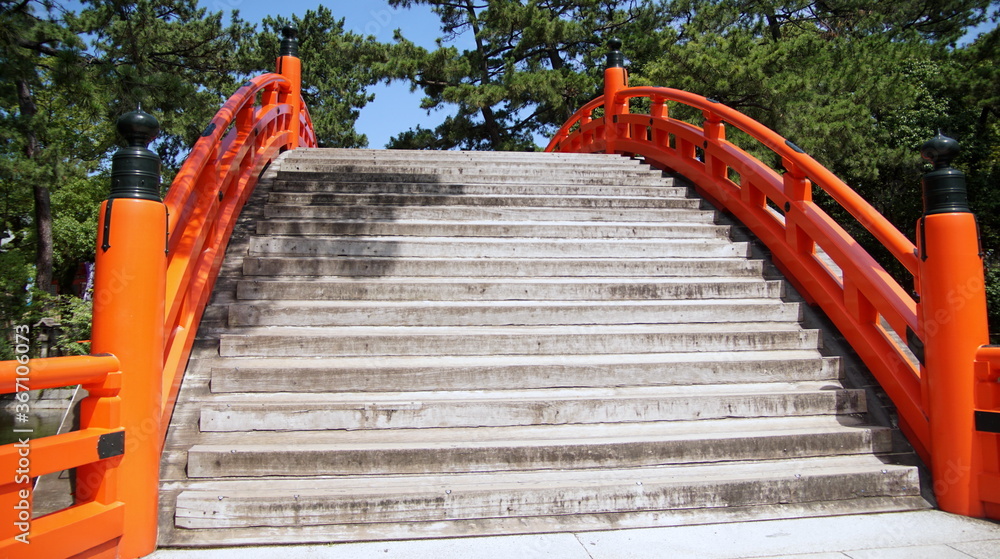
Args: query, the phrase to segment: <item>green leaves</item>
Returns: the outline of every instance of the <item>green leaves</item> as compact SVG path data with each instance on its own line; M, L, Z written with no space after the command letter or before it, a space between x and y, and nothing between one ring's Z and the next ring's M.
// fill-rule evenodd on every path
M432 132L423 128L395 137L390 147L405 147L519 150L536 148L535 136L552 134L577 107L595 96L600 89L600 64L594 61L603 54L603 43L612 34L642 20L647 26L656 21L653 4L627 1L503 0L479 3L418 0L394 0L392 5L407 7L419 4L428 5L441 19L441 46L432 52L417 48L400 37L394 52L398 65L388 79L402 79L423 90L426 96L422 105L429 110L452 107L455 113ZM455 41L472 47L461 49L444 44Z
M290 24L297 28L300 45L299 52L303 71L302 80L303 96L310 111L319 143L322 147L367 147L367 138L354 129L354 124L364 106L374 98L365 92L365 88L378 82L382 75L379 69L387 63L386 49L371 37L364 37L344 30L344 18L336 19L329 8L320 5L316 10L309 10L301 17L293 16L291 20L283 18L266 18L262 23L262 30L242 46L240 69L244 74L253 75L273 70L278 53L280 29Z
M678 33L676 41L661 43L663 51L643 62L643 82L689 90L719 100L746 113L795 142L861 194L902 231L910 235L921 210L919 180L924 168L919 158L919 146L940 130L962 141L963 153L954 165L968 172L970 199L980 219L987 265L993 267L992 282L1000 277L994 270L1000 265L1000 197L993 186L1000 177L997 155L1000 145L997 124L1000 77L996 64L1000 37L995 29L964 49L953 44L996 3L984 0L905 0L901 2L879 3L845 0L818 2L802 0L679 0L665 4L672 26ZM912 281L902 267L877 247L860 225L821 195L816 199L906 286ZM747 145L757 156L773 165L780 164L770 152ZM993 329L1000 332L1000 311L993 305Z

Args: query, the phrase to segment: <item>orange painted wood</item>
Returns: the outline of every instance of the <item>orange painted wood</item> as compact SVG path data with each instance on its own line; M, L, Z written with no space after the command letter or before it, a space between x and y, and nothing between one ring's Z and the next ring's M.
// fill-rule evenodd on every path
M103 435L121 431L123 429L111 429L89 428L67 433L32 439L29 444L30 452L30 476L34 477L66 470L101 460L97 452L98 439ZM0 472L14 472L17 468L20 449L12 443L0 447Z
M40 559L72 557L91 550L96 550L94 554L86 554L82 557L98 557L107 556L103 549L110 542L114 543L123 533L125 510L124 504L119 502L106 504L92 502L71 507L33 520L31 526L30 544L24 544L11 538L0 541L0 557L15 559Z
M28 381L22 382L22 386L27 385L30 390L44 389L103 382L108 373L118 371L120 366L118 360L114 355L98 355L71 356L29 360L26 365L14 360L0 362L0 393L13 393L17 391L18 379L27 377ZM19 367L27 367L28 375L17 374Z

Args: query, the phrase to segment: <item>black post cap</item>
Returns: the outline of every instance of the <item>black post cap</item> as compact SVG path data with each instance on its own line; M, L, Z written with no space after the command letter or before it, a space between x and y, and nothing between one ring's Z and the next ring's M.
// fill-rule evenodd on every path
M282 38L280 48L279 56L287 56L298 57L298 32L296 28L291 26L286 26L281 29Z
M938 135L924 143L921 149L921 157L933 163L934 169L923 176L922 181L924 215L944 213L971 213L968 202L965 174L950 165L960 151L959 141L938 133Z
M159 193L161 160L157 154L148 149L148 145L158 134L160 129L159 124L155 117L139 109L122 115L117 122L117 130L128 145L121 148L113 155L111 173L112 184L109 199L126 198L162 201Z
M617 38L613 38L608 41L608 46L609 50L606 59L606 68L613 68L624 67L624 57L620 49L621 49L623 42Z

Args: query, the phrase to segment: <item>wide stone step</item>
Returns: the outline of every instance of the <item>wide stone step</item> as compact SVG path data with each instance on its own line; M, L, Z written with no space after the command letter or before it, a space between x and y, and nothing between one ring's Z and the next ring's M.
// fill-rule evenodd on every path
M320 393L332 391L365 393L395 391L472 390L534 389L584 387L652 386L657 387L758 383L807 382L827 382L836 387L841 374L840 358L822 357L816 348L801 350L692 352L625 354L599 354L508 356L409 356L304 358L300 357L228 359L211 368L211 391L216 394L289 392Z
M555 208L603 208L614 209L627 208L664 209L699 208L702 202L696 198L672 198L653 196L548 196L511 195L506 196L483 194L398 194L386 193L356 194L348 192L273 192L268 195L271 203L281 205L314 206L465 206Z
M464 301L483 300L600 300L619 301L623 300L776 298L782 295L782 282L749 277L723 278L714 279L707 277L563 278L531 278L513 277L514 268L507 275L512 277L487 278L390 276L357 279L347 278L290 277L274 280L263 279L243 280L237 284L237 298L243 300L360 300L383 301L442 300Z
M338 180L332 181L311 180L281 181L276 182L272 190L280 192L339 192L360 194L366 193L419 194L444 195L516 195L591 196L626 196L687 197L690 188L683 186L673 186L673 179L662 179L657 185L647 186L625 186L617 184L566 185L560 184L530 184L510 185L502 183L490 184L441 183L435 182L350 182Z
M491 325L622 324L752 322L797 322L800 317L799 305L769 299L741 299L694 301L681 300L647 301L404 301L396 302L374 301L295 301L236 303L229 305L228 326L242 326L350 326L355 325L418 326Z
M399 162L457 164L463 165L471 163L478 164L493 162L513 163L520 162L538 167L550 165L622 166L633 167L642 165L638 159L627 158L617 154L591 153L555 153L512 151L413 150L360 149L352 148L299 148L285 155L284 161L293 162L303 160L309 161L324 160L339 162L386 162L395 163Z
M352 236L297 237L291 236L272 236L268 237L255 237L250 240L249 255L365 256L400 257L536 258L540 257L565 258L596 257L703 257L710 258L747 256L749 248L747 243L718 238L696 239L545 239L490 237L456 238L452 237Z
M621 222L645 223L649 222L684 223L713 223L715 212L711 210L699 210L690 208L674 209L612 208L584 209L567 207L554 208L468 206L443 206L431 207L391 205L369 206L312 206L269 204L263 209L266 218L289 218L308 219L312 218L364 220L371 219L459 220L520 221L554 221Z
M618 155L598 154L544 154L520 152L479 152L425 151L415 154L408 154L397 151L389 153L384 150L374 150L367 153L316 153L302 152L301 148L285 158L284 162L297 165L311 164L344 165L383 165L427 167L433 171L439 168L502 165L514 167L528 167L536 170L549 168L560 169L579 169L583 168L616 170L621 169L650 169L652 168L636 159L626 158Z
M470 167L446 167L436 170L420 166L410 167L386 165L354 166L352 170L346 170L341 165L305 164L288 163L283 165L276 178L280 181L297 181L302 180L361 183L370 182L390 183L395 182L411 183L417 182L473 184L481 183L528 184L554 185L558 184L605 185L609 183L634 186L645 185L662 185L663 176L660 171L637 168L619 168L612 171L568 168L549 171L528 167L518 168L501 165L478 168Z
M329 173L375 173L384 172L421 175L435 178L443 176L458 175L493 175L498 177L501 182L509 176L534 175L597 177L608 179L624 176L654 176L658 178L664 178L662 171L643 164L615 165L608 170L602 165L581 165L572 161L556 162L552 165L539 165L530 159L522 160L511 160L460 162L456 161L445 165L443 161L429 161L423 162L387 159L363 161L358 159L353 161L324 159L290 159L283 162L278 173L278 179L282 179L282 173L294 172Z
M687 387L651 387L475 391L441 391L381 393L374 399L371 394L331 393L293 394L285 393L221 396L201 408L199 425L202 432L229 431L304 431L417 428L439 428L699 420L730 418L783 417L865 413L864 390L844 390L828 383L774 383Z
M349 235L368 236L489 237L571 238L580 239L605 238L625 239L630 238L727 238L730 230L728 226L691 223L671 224L590 223L547 221L519 222L412 220L291 220L270 219L257 223L257 235L345 236Z
M627 511L662 511L659 522L647 517L645 525L687 524L697 510L718 514L735 507L745 519L748 512L744 507L783 508L796 503L829 502L826 514L839 514L836 503L843 500L846 510L856 510L854 502L868 499L876 510L888 504L881 497L917 496L915 469L885 464L873 457L835 457L711 465L611 469L602 471L514 472L440 476L432 475L407 475L387 478L354 476L311 480L305 487L300 480L275 479L263 486L250 481L235 480L197 483L178 495L175 523L197 534L201 528L246 528L267 544L266 534L291 534L300 541L310 541L309 526L322 527L327 531L325 540L379 534L381 539L423 533L423 537L439 537L455 531L468 534L470 527L452 526L448 521L520 518L511 528L538 516L544 521L525 531L541 531L540 526L559 527L577 515L602 515L591 527L605 524L611 514ZM328 525L379 523L363 532L346 525L340 532ZM503 533L504 524L489 525L492 533ZM286 528L279 532L266 532L268 526Z
M875 453L891 451L891 430L865 426L847 416L838 416L634 423L547 425L409 430L405 429L350 431L271 432L246 432L233 441L224 433L204 433L205 444L193 445L188 453L187 473L190 478L383 474L402 474L627 467Z
M762 264L760 260L709 258L490 258L388 258L348 257L326 258L276 256L272 257L247 256L243 262L243 274L250 276L347 276L358 277L381 276L419 276L498 277L506 274L517 277L680 277L761 278Z
M481 327L328 327L320 328L262 327L241 329L239 333L222 334L220 341L220 355L224 357L257 356L321 356L436 355L520 355L576 353L649 353L705 351L742 351L816 348L819 338L816 330L802 330L798 324L776 323L726 323L717 324L535 326Z

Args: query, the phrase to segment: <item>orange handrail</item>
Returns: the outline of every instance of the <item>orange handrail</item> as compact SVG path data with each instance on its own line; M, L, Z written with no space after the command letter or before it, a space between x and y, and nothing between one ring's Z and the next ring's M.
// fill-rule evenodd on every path
M0 447L0 464L16 470L30 449L30 469L16 483L0 482L0 505L26 517L21 529L8 523L0 531L0 553L5 557L140 557L155 551L157 534L159 459L175 401L198 326L213 287L239 213L266 167L284 151L318 144L310 116L302 100L294 31L286 29L276 73L263 74L245 83L216 114L180 169L164 201L157 195L158 170L150 177L149 164L158 169L158 159L145 148L158 126L150 114L131 112L126 126L118 125L130 143L129 155L147 160L139 166L122 165L119 175L112 166L112 196L101 205L94 301L93 350L103 355L29 360L31 390L81 384L91 393L82 403L80 430ZM31 477L77 467L75 505L32 520ZM15 361L0 362L0 393L27 391L28 365ZM119 184L140 188L114 193Z
M237 217L263 170L280 153L298 145L313 147L317 144L311 120L294 83L281 74L265 74L245 83L217 113L177 174L164 201L169 216L168 261L167 270L162 424L167 425L201 316L211 292ZM302 106L298 137L292 134L292 115L298 116L295 106Z
M1000 458L995 430L1000 404L996 374L998 355L994 350L975 350L987 340L981 254L976 255L977 234L974 217L966 209L938 208L920 220L922 244L919 248L846 184L788 140L742 113L706 97L672 88L630 87L617 50L610 52L603 96L590 101L568 119L545 148L551 152L602 152L642 156L650 165L685 176L705 198L734 215L770 249L776 264L810 304L819 304L868 367L897 408L900 427L936 475L935 492L943 509L962 514L1000 518ZM913 277L915 290L924 300L918 303L854 238L811 199L814 185L824 191L863 226ZM784 173L773 169L726 139L726 126L733 126L781 158ZM702 127L669 116L669 103L679 103L702 113ZM940 170L949 164L948 149L935 146L928 152ZM973 366L993 380L976 384L979 409L973 410ZM629 103L634 98L648 99L650 115L629 113ZM950 167L939 172L953 176Z
M644 156L653 166L674 171L690 179L704 196L734 214L770 248L777 263L805 297L821 305L866 363L900 411L901 425L924 458L928 447L928 425L923 409L919 368L905 344L908 332L918 331L916 301L838 224L811 199L811 184L821 187L858 219L912 274L917 271L916 246L850 188L804 152L799 151L778 134L736 110L699 95L671 88L635 87L616 90L615 99L647 98L666 115L666 101L680 102L703 112L707 123L716 123L715 129L698 127L677 119L636 114L619 114L614 124L627 128L627 134L614 140L614 151ZM569 119L549 143L547 151L606 152L607 148L604 118L593 118L593 112L604 105L604 97L591 101ZM787 171L783 176L726 139L722 122L737 127L780 156ZM815 247L821 248L830 259L818 257Z
M0 469L6 477L0 486L0 507L14 515L11 521L0 524L0 557L67 557L90 552L96 555L109 546L116 547L124 529L124 506L119 495L91 492L92 498L77 502L73 506L32 520L32 478L84 466L102 469L114 484L123 449L124 431L119 418L121 376L118 358L110 355L90 355L0 362L0 392L27 395L27 391L79 384L90 394L83 402L79 431L33 439L31 429L15 429L19 441L0 447ZM31 401L26 397L23 402L25 413L31 408ZM90 479L78 479L78 486L90 484Z

